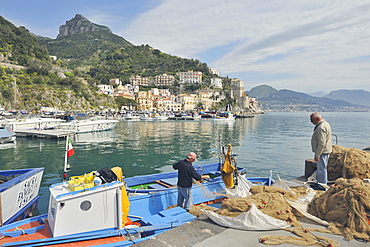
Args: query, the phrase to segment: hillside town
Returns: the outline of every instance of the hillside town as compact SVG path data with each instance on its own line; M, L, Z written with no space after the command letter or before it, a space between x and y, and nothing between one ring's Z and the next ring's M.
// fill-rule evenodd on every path
M247 114L254 113L262 113L257 100L248 96L245 92L244 87L244 82L236 78L231 80L230 91L227 96L223 92L223 80L219 77L211 78L211 81L206 90L200 90L197 92L187 94L181 93L176 95L172 94L169 89L160 89L159 87L165 86L168 87L172 86L177 82L181 92L186 85L203 85L207 83L202 80L202 72L196 71L188 71L186 72L178 72L176 76L164 74L151 77L131 76L129 84L122 85L121 79L117 78L111 79L109 85L98 85L100 92L115 97L121 97L133 100L137 103L135 110L142 111L169 111L173 112L186 111L202 110L206 111L215 109L218 103L228 97L234 100L235 104L231 110L235 112ZM139 91L140 86L152 87L149 91ZM120 110L133 110L133 106L127 105ZM215 75L220 74L216 69L211 70Z

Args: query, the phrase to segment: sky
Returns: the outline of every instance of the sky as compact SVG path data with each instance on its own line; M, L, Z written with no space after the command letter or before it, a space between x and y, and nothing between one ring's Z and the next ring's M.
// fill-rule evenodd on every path
M59 32L59 27L79 13L96 24L107 26L116 34L124 38L135 45L147 44L166 53L185 58L197 59L220 71L221 76L241 79L245 84L245 90L264 84L269 85L279 90L284 89L308 93L320 91L327 93L341 89L355 90L360 89L370 91L370 2L365 0L243 0L72 0L1 0L0 15L17 26L25 26L31 33L55 39Z

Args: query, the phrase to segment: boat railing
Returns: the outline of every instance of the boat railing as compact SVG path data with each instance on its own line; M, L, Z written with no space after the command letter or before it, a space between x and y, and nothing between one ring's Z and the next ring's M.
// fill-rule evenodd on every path
M335 145L338 145L338 138L336 134L333 134L331 135L335 137Z
M199 173L201 172L201 175L204 175L204 168L200 166L197 168L197 172ZM198 171L199 169L199 172Z

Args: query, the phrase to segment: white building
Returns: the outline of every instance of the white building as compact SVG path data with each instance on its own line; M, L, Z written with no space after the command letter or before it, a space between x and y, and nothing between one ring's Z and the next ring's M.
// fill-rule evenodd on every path
M182 84L200 84L202 81L202 72L197 72L190 71L186 72L178 72L177 74L179 77L179 83Z
M162 85L166 85L170 86L174 84L175 80L175 77L171 75L164 74L162 75L158 75L154 77L154 84L157 86Z
M102 85L98 85L98 87L100 90L100 92L105 94L112 95L113 97L113 92L114 92L112 87L111 85L107 85L101 84Z
M131 76L130 79L130 84L134 85L137 86L135 85L144 86L148 86L150 82L150 79L147 77L142 77L138 75L134 76Z
M213 68L209 68L210 72L215 75L220 76L220 73L218 69Z
M214 88L218 88L222 89L222 79L220 78L211 78L211 84Z

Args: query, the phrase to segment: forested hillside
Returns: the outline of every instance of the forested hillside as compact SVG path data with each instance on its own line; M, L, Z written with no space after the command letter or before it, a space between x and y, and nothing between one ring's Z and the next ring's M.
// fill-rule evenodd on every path
M8 61L19 65L26 66L30 65L30 59L37 59L41 61L48 61L49 57L47 49L43 46L39 45L36 39L29 32L25 27L20 27L18 28L8 21L1 16L0 17L0 53L2 58L0 61Z
M0 107L8 109L25 109L36 110L43 106L55 107L61 109L81 110L84 109L96 109L100 105L107 107L115 107L115 102L109 97L96 93L96 89L93 85L91 77L81 74L79 78L76 74L64 67L61 67L62 63L51 60L49 54L45 46L39 45L35 37L24 27L16 27L11 23L0 16L0 97Z

